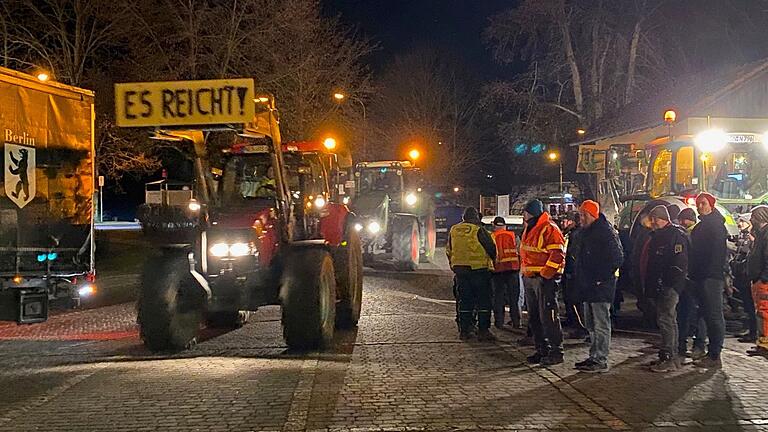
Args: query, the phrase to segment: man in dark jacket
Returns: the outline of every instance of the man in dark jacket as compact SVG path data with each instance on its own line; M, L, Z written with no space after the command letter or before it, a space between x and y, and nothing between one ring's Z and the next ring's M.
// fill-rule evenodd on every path
M757 334L756 347L746 353L753 355L768 355L768 206L760 205L751 210L751 222L755 239L747 259L747 275L752 283L751 290L757 314Z
M623 262L623 251L616 232L599 209L598 202L587 200L582 203L579 212L583 226L581 236L580 246L576 259L576 278L579 294L583 302L586 325L590 335L591 342L589 358L574 365L577 369L587 372L604 372L608 370L608 359L611 335L611 320L610 311L616 288L616 272Z
M578 211L568 214L563 224L563 234L566 239L566 251L564 275L561 282L561 287L566 310L566 319L564 324L570 331L566 338L582 339L588 334L582 320L583 311L580 310L582 303L577 293L578 287L575 280L576 274L576 262L577 256L580 246L580 237L582 229Z
M720 356L725 335L725 325L722 296L724 291L727 254L727 232L724 218L715 207L715 197L709 193L703 192L697 196L696 201L700 221L691 232L691 246L688 266L691 283L705 322L709 340L707 356L696 362L697 366L708 368L722 368Z
M678 369L681 364L677 355L678 345L678 331L676 307L679 299L679 295L685 287L688 264L688 239L685 232L682 228L671 223L667 208L661 204L651 209L650 216L653 229L647 248L647 258L641 271L644 276L644 287L646 297L655 299L657 322L661 334L662 340L658 361L652 364L651 371L664 373Z

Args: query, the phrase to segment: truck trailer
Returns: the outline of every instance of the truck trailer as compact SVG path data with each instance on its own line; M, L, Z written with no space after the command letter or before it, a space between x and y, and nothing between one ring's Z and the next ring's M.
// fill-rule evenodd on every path
M48 318L49 303L57 301L67 306L78 306L81 295L91 295L95 290L93 206L94 198L94 92L53 82L43 82L30 75L0 67L0 133L3 149L0 195L0 319L28 323L42 322Z

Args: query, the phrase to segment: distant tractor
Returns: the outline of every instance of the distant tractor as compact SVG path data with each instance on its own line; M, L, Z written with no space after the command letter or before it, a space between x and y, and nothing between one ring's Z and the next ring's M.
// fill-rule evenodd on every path
M356 194L352 207L357 216L357 222L353 228L361 234L363 245L364 261L371 263L381 254L391 254L397 269L411 271L417 269L420 262L430 262L434 259L436 241L435 207L432 198L426 191L421 171L408 161L379 161L358 163L355 168Z

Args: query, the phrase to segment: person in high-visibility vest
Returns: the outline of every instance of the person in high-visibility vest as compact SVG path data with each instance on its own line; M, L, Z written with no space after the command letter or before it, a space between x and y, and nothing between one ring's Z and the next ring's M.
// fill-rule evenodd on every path
M558 313L559 309L557 297L557 281L564 270L565 263L564 238L559 228L551 219L548 213L544 212L542 201L535 199L526 204L523 214L525 222L525 228L522 236L520 254L526 303L529 316L529 325L534 337L536 352L527 359L530 364L555 365L563 362L563 334Z
M491 299L491 272L496 255L496 247L490 234L482 227L479 215L476 209L470 207L465 210L462 222L453 226L450 231L446 251L451 268L455 275L460 338L466 340L473 337L474 327L474 314L477 313L478 339L482 341L488 341L496 339L490 331Z
M492 236L496 246L496 257L492 277L494 326L499 329L503 329L505 320L505 305L509 304L510 312L510 320L509 325L514 329L520 329L520 312L518 299L520 294L519 271L520 267L517 243L515 232L507 230L505 218L499 216L493 220L494 230Z

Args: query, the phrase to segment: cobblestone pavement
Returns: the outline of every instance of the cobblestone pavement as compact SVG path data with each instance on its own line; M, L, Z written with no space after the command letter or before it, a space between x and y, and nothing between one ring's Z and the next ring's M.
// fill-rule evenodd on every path
M364 314L358 330L337 334L333 349L323 353L297 354L287 352L281 337L278 308L261 309L245 328L222 334L206 332L195 349L172 355L153 355L140 346L135 325L134 306L127 304L58 315L45 324L21 327L0 323L0 431L134 431L167 430L199 431L388 430L446 431L453 430L590 430L717 431L768 430L768 392L764 388L768 361L739 354L745 346L730 345L724 354L724 369L713 373L688 367L669 375L652 374L642 366L654 357L652 345L657 339L652 335L616 332L611 369L607 374L591 375L573 371L572 363L585 358L587 346L573 342L567 347L565 364L547 368L527 366L525 358L530 352L512 343L519 335L498 331L498 343L459 342L456 337L451 298L451 276L442 270L428 270L409 275L377 270L366 272Z

